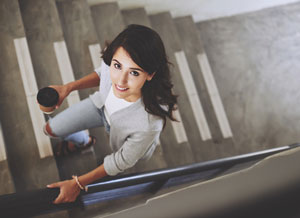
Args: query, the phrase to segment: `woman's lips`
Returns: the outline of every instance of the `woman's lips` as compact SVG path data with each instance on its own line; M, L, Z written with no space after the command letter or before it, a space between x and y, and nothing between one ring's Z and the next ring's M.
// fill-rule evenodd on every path
M124 88L117 85L115 85L116 89L121 92L127 91L129 88Z

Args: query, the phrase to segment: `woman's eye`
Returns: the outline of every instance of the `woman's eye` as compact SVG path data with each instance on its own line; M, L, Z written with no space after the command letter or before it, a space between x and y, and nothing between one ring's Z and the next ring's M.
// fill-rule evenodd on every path
M139 76L139 73L136 71L131 71L131 74L135 76Z
M121 69L121 65L117 63L115 63L114 66L116 69Z

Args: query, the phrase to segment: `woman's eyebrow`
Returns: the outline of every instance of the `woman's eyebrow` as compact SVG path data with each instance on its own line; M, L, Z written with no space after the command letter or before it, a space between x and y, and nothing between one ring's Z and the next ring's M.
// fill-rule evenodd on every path
M112 60L117 62L118 64L123 65L116 59L112 59Z
M140 71L143 72L145 71L140 68L135 68L133 67L129 69L134 70ZM111 59L116 62L122 66L122 64L116 59Z
M131 70L135 70L143 72L145 71L139 68L130 68Z

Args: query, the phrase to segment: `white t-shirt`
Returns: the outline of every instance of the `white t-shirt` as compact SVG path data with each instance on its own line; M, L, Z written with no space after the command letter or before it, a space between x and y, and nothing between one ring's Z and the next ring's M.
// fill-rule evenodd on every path
M110 118L111 114L112 114L117 111L129 106L135 102L129 102L123 99L121 99L115 96L113 92L113 91L111 86L109 93L105 102L104 112L105 114L106 119L110 125Z

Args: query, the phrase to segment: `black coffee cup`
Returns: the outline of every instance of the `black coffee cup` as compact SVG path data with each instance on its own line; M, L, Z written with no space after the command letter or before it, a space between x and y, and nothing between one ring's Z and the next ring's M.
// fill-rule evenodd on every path
M53 113L53 111L54 111L59 99L59 95L57 91L53 88L49 87L45 87L45 88L40 89L37 95L37 100L39 104L40 108L44 113L49 114Z

